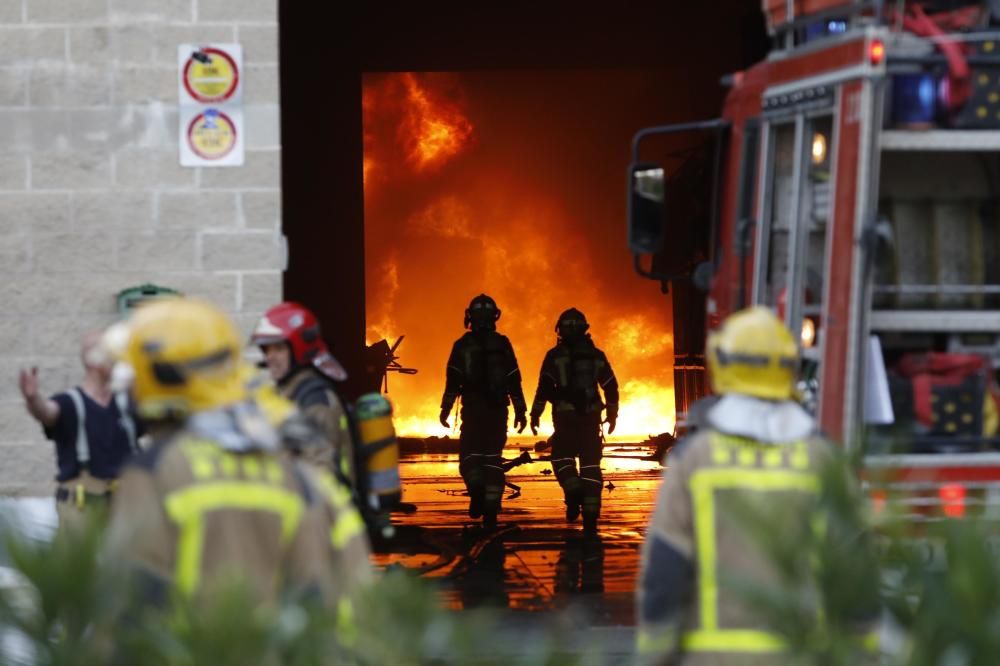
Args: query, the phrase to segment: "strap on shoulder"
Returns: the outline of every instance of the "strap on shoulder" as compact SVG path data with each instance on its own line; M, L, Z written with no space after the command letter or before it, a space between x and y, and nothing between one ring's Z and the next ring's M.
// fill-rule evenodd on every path
M89 443L86 432L86 424L85 420L86 412L83 397L80 391L77 387L72 387L67 392L73 403L76 412L77 420L77 427L76 450L77 462L82 465L88 463L90 459L89 450Z
M313 404L331 404L327 393L334 393L334 389L328 381L320 377L309 377L297 386L291 396L291 401L303 407L309 406Z

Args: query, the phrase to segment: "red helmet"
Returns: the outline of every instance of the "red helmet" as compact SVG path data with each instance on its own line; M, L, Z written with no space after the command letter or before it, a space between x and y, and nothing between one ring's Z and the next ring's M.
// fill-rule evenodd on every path
M347 373L341 365L330 353L321 336L319 324L314 314L304 306L293 302L285 302L269 309L259 321L251 336L251 344L261 346L283 342L288 343L294 366L312 365L332 380L341 382L347 378Z

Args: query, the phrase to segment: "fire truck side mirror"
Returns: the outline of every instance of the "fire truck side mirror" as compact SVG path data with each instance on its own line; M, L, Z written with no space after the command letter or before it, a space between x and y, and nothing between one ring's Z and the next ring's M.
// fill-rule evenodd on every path
M628 242L630 250L637 254L655 254L663 248L665 237L665 178L663 168L655 164L643 163L635 163L630 166L629 198L628 205Z

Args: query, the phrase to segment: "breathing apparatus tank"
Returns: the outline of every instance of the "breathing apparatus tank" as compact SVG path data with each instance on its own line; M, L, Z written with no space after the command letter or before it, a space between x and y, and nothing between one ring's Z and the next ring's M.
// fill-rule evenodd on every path
M370 393L361 396L355 404L354 411L359 437L359 447L361 475L359 491L366 510L375 517L375 528L388 538L394 531L387 513L401 501L401 484L399 472L399 448L392 420L392 408L388 400L378 393Z

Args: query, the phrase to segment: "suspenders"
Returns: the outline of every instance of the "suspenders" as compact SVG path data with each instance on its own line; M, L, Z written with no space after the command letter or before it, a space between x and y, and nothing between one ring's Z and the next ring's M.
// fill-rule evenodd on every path
M77 461L81 465L88 463L90 459L89 441L87 436L85 418L86 412L82 394L79 388L73 387L67 391L73 402L76 413L78 427L77 431L76 448Z
M84 465L90 462L90 451L89 442L86 430L86 411L82 393L78 387L72 387L67 392L74 405L76 413L78 426L77 430L76 449L77 460L80 465ZM138 450L136 426L130 412L126 392L116 392L113 398L120 414L120 424L127 436L130 451L134 453Z

